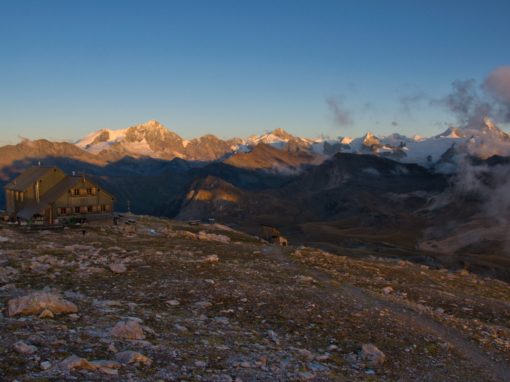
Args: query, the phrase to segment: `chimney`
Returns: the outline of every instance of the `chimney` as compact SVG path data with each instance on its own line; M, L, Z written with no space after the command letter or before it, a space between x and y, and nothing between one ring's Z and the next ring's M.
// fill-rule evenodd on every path
M76 176L76 172L74 171L72 171L72 175L73 177Z

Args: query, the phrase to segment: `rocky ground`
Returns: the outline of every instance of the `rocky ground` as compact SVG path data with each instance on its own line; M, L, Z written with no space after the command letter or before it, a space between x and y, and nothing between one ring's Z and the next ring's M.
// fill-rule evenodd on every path
M27 232L4 225L0 233L0 381L19 381L305 381L510 381L510 286L503 282L474 275L465 271L452 273L444 269L434 269L402 261L374 258L359 260L301 247L278 248L220 225L192 226L170 221L138 216L130 224L95 226L69 230Z

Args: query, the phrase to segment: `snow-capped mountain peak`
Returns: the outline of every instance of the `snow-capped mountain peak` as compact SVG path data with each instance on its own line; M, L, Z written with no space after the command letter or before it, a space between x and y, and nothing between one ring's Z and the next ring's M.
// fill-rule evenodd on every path
M444 158L444 154L448 151L451 158L459 158L463 155L470 155L485 158L495 155L510 156L510 135L498 128L490 118L484 118L461 127L451 126L441 134L428 138L420 136L409 137L396 133L385 136L376 136L372 131L356 139L340 137L336 139L323 138L311 139L295 136L280 128L258 135L254 135L244 140L238 138L223 140L211 135L207 135L189 140L184 140L156 120L152 120L120 130L102 129L91 134L76 143L77 146L90 153L105 156L110 160L115 160L124 156L148 156L156 158L167 159L178 157L193 160L214 160L239 152L249 152L254 147L260 144L266 144L281 150L296 151L306 151L324 157L342 152L379 155L408 163L415 163L432 168Z

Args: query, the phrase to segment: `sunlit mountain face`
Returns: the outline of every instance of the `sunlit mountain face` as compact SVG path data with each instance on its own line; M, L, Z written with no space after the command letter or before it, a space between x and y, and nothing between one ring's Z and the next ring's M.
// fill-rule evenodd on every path
M484 117L478 123L459 127L451 126L445 132L429 138L418 135L409 137L396 133L385 136L378 136L371 132L357 138L341 137L334 139L297 137L290 134L281 128L261 135L254 135L244 139L236 137L227 140L223 140L212 135L207 135L189 140L184 139L158 122L153 120L121 130L111 130L105 129L94 132L76 142L76 146L102 160L109 161L129 156L138 158L143 157L163 159L183 158L181 159L203 161L220 160L231 155L249 152L259 144L265 144L279 150L291 152L302 151L316 157L316 161L326 158L339 152L376 155L393 159L406 163L416 163L429 168L433 168L437 171L453 171L450 165L444 165L445 154L449 153L451 162L467 155L485 159L494 155L505 156L510 155L510 136L496 126L490 118ZM452 149L455 154L452 158Z

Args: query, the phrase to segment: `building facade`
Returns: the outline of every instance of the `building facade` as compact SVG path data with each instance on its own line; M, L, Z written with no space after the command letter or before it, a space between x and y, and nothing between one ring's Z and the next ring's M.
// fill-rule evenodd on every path
M62 223L78 219L96 220L112 217L113 213L114 200L113 196L83 175L67 175L58 168L37 166L28 169L4 187L6 199L6 210L11 220L24 221L31 223L53 224Z

